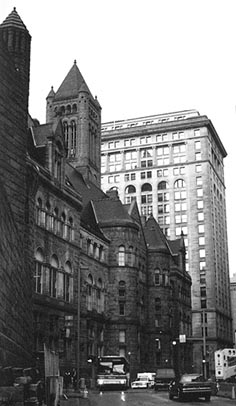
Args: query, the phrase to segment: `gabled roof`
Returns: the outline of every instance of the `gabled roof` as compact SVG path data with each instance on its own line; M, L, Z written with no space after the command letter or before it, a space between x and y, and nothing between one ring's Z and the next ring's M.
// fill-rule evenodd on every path
M60 139L61 142L64 143L63 128L62 130L61 120L59 119L53 122L54 123L49 123L41 125L37 124L35 119L35 125L33 120L28 121L33 125L29 128L28 143L27 147L29 155L37 162L41 165L45 166L47 162L46 150L49 138L55 138L56 140Z
M0 24L0 28L3 28L12 27L24 30L28 32L28 31L25 25L19 16L17 12L15 6L13 10L10 14L9 14L7 18Z
M55 96L54 100L58 100L69 99L77 98L78 96L79 91L83 91L87 92L92 96L90 91L80 71L77 66L76 61L74 61L74 63L72 67L55 94Z
M81 225L90 232L94 234L107 242L109 241L104 235L97 222L97 219L95 214L94 207L92 202L89 202L85 207L82 212L81 219Z
M144 233L148 247L148 249L164 250L170 252L169 246L167 240L162 231L159 225L152 215L150 216L146 222L144 229Z
M85 180L82 174L75 168L69 163L67 161L66 165L65 170L69 180L73 185L74 189L78 191L82 196L83 200L83 205L86 206L91 200L102 199L107 198L107 195L93 183L88 180Z
M127 212L120 200L118 199L115 200L106 198L108 199L96 200L93 202L96 214L98 221L101 226L128 226L137 227L136 223Z
M168 240L168 243L170 248L173 255L178 255L181 250L185 252L184 236L183 235L179 238L174 240Z

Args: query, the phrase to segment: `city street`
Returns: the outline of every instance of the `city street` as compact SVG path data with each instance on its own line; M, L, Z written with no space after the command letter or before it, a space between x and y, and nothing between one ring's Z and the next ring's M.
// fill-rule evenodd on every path
M169 400L167 392L157 392L150 390L129 390L124 392L118 391L107 391L99 393L100 392L90 392L88 397L90 406L120 406L126 404L129 406L152 406L157 405L162 406L171 405L176 406L174 405L184 406L188 405L199 406L207 403L204 399L195 401L187 401L181 402ZM229 406L235 403L235 400L219 397L212 396L210 404L212 406Z

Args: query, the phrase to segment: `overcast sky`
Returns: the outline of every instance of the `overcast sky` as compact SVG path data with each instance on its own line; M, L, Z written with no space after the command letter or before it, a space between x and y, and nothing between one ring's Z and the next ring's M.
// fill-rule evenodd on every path
M230 275L236 272L233 261L234 235L236 224L235 198L236 148L236 115L235 111L236 99L236 59L235 55L236 41L236 0L230 0L69 0L43 0L39 1L27 0L0 0L0 23L4 20L15 7L18 13L32 36L31 48L30 109L31 116L39 119L41 123L45 123L46 97L53 84L55 92L72 66L75 60L93 95L97 95L102 108L102 122L177 111L188 109L196 109L203 115L207 115L212 121L228 153L225 159L225 174L229 245Z

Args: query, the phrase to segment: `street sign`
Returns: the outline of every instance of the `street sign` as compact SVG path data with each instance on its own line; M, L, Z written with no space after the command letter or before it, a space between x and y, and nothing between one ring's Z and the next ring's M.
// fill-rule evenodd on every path
M186 343L186 335L184 334L181 335L180 333L179 338L179 342L182 343Z

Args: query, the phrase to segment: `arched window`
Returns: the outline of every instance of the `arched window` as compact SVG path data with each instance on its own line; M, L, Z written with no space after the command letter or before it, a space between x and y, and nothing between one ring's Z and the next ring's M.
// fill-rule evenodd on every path
M65 121L63 123L63 128L65 143L67 149L68 151L69 145L69 128L68 123L69 122Z
M41 248L38 248L35 255L35 266L34 285L34 292L42 294L43 292L43 269L44 271L43 265L44 257L43 252Z
M146 183L144 184L143 184L141 188L141 192L147 192L152 191L152 187L151 184L147 183Z
M72 302L73 298L73 282L72 267L70 261L68 261L65 263L64 284L64 288L63 297L66 302Z
M38 198L36 204L36 223L39 225L43 225L41 226L45 225L45 213L43 209L42 199L40 198Z
M72 113L76 113L77 111L77 104L73 104L72 107Z
M65 113L65 106L61 106L60 109L62 115L66 114Z
M77 128L76 123L73 119L71 122L71 145L70 156L75 156L76 152L77 140Z
M169 186L167 182L166 181L162 181L158 183L158 190L164 190L169 188Z
M56 255L53 255L51 259L51 261L50 266L51 264L50 273L50 296L54 297L55 299L57 296L57 272L59 267L59 263Z
M62 237L65 238L67 237L67 231L66 220L66 216L64 212L61 215L61 219Z
M125 189L125 203L127 204L131 203L132 200L136 200L136 190L135 186L131 185L128 185Z
M169 286L169 273L167 269L163 269L162 282L164 286Z
M119 247L118 256L118 265L121 266L125 266L125 248L123 245Z
M91 274L89 274L87 280L87 308L88 310L92 310L93 296L93 278Z
M104 296L102 290L102 279L100 278L98 278L97 285L97 305L98 313L100 313L104 311Z
M59 234L60 234L60 229L59 212L57 207L56 207L53 212L53 229L54 233Z
M174 186L175 190L177 187L178 189L181 188L185 188L186 186L186 184L184 180L183 179L179 179L175 181Z
M155 268L154 275L154 284L157 286L159 286L161 281L160 278L161 277L160 273L160 269L158 267L156 270Z
M135 186L131 185L127 186L125 189L125 193L128 194L136 193L136 189Z
M146 183L142 185L141 190L141 214L145 216L148 215L152 214L152 205L153 199L152 192L152 188L151 184L147 183Z
M71 113L71 105L67 105L66 108L66 113L69 114Z
M74 218L70 217L68 223L68 237L69 241L73 241L74 239L74 224L73 219Z
M46 228L47 230L51 230L52 223L51 220L51 206L48 200L45 207L46 208L45 215L46 216L45 221Z
M135 255L133 246L129 246L128 251L128 265L130 266L134 266L135 260Z

